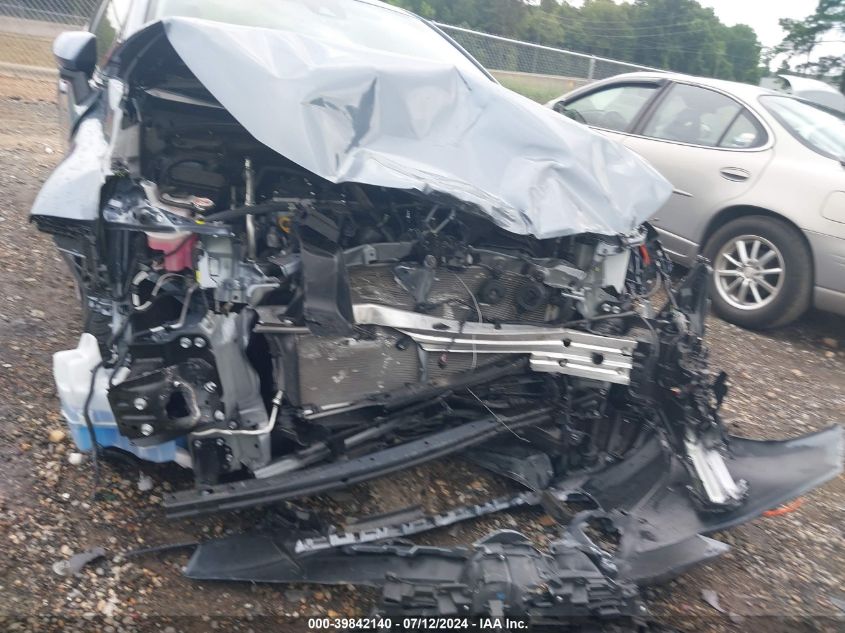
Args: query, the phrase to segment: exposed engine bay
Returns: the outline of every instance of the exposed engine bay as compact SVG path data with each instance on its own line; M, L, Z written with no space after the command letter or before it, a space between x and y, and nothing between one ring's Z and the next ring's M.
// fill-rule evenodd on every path
M706 372L706 351L700 339L706 276L696 272L661 312L648 316L652 295L668 278L668 262L647 229L620 237L585 235L547 240L509 234L470 209L405 192L362 185L328 183L265 150L222 110L184 105L149 95L138 105L143 114L139 176L113 179L103 210L106 252L74 255L90 308L111 321L111 333L100 340L105 354L114 353L115 373L108 396L121 434L144 447L184 437L199 486L237 478L278 476L313 464L361 455L483 418L527 420L560 449L564 472L619 460L650 432L663 432L675 450L689 456L698 497L704 506L731 506L742 501L744 488L719 467L718 451L723 440L715 409L721 383ZM674 407L661 418L652 405L664 401Z
M179 517L270 504L343 487L458 452L531 490L529 497L456 514L467 518L520 505L540 505L570 527L560 557L530 556L537 569L549 574L588 571L599 596L615 596L623 613L633 615L639 607L628 589L604 581L617 575L627 583L646 584L725 551L703 535L750 518L823 482L841 470L842 434L839 428L791 443L760 443L728 437L718 411L728 388L726 375L710 370L704 338L710 270L702 260L681 281L673 281L671 265L649 225L614 235L583 231L544 239L507 230L482 208L448 193L330 180L300 166L256 139L167 49L131 75L121 97L97 219L89 221L34 212L39 229L51 233L77 278L97 352L69 357L88 383L74 410L63 397L66 417L89 432L90 444L117 447L143 457L156 449L193 471L196 486L165 499L168 516ZM252 550L264 581L357 582L325 572L338 548L379 559L378 578L405 559L407 552L368 549L372 543L444 525L443 518L387 524L332 541L314 534L284 537L299 559L265 565L266 548ZM221 558L211 545L195 555L194 577L249 580L242 561ZM579 530L586 518L599 519L624 535L618 557L608 557ZM462 552L459 565L440 578L434 566L430 583L443 583L488 560ZM500 536L482 543L483 549L522 556L524 541ZM560 506L575 498L588 503L590 513L570 522ZM414 611L419 593L393 584L389 595ZM108 439L97 431L110 414L117 433ZM92 406L100 394L108 399L102 412ZM571 613L549 608L554 618Z
M266 479L372 453L485 419L498 431L556 448L556 476L615 463L655 433L688 467L692 494L702 509L727 510L744 502L746 485L730 475L721 456L727 445L717 410L726 389L724 376L710 375L702 336L707 287L707 267L701 263L678 287L671 287L669 262L648 227L624 236L579 235L548 240L510 234L463 204L368 185L328 183L262 147L223 109L181 103L159 90L147 90L138 101L138 175L113 178L106 190L100 248L46 223L72 261L95 321L109 321L109 330L99 333L104 362L111 374L108 396L121 435L142 447L182 439L200 488L244 478ZM655 293L664 294L665 308L653 308Z

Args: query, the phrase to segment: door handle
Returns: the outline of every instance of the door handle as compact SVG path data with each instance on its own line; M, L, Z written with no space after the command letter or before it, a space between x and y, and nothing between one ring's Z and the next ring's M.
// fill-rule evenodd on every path
M748 180L751 174L747 170L736 167L725 167L720 170L720 174L724 179L735 182L742 182Z

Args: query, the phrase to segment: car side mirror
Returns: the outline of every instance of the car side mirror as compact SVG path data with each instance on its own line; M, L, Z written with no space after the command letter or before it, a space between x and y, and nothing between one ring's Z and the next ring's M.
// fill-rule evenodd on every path
M567 109L567 104L563 99L554 104L553 109L556 112L579 123L587 124L587 122L583 116L576 110Z
M61 33L55 40L53 44L53 53L56 59L61 78L71 84L76 102L81 102L87 97L91 90L88 82L93 75L97 60L96 37L93 33L86 31L70 31Z

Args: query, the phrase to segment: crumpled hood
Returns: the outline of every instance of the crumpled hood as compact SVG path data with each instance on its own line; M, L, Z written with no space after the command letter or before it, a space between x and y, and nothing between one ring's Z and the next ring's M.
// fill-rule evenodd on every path
M628 232L653 215L669 197L673 188L652 167L622 145L473 73L465 73L453 65L321 40L291 32L234 25L191 18L168 18L152 24L131 38L123 50L120 72L125 74L138 50L164 36L203 85L256 139L304 168L334 183L350 182L448 195L478 207L503 229L544 239L585 232L612 234Z

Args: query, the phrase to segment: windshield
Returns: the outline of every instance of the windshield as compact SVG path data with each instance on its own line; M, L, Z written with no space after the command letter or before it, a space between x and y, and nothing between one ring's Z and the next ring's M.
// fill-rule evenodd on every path
M791 134L804 144L820 154L839 160L845 159L845 118L830 111L790 97L771 95L760 97L760 101Z
M174 16L193 17L239 25L269 28L290 31L341 45L357 46L447 63L460 67L464 71L483 73L472 60L437 31L419 18L393 9L355 0L157 0L152 3L148 19L153 20Z

